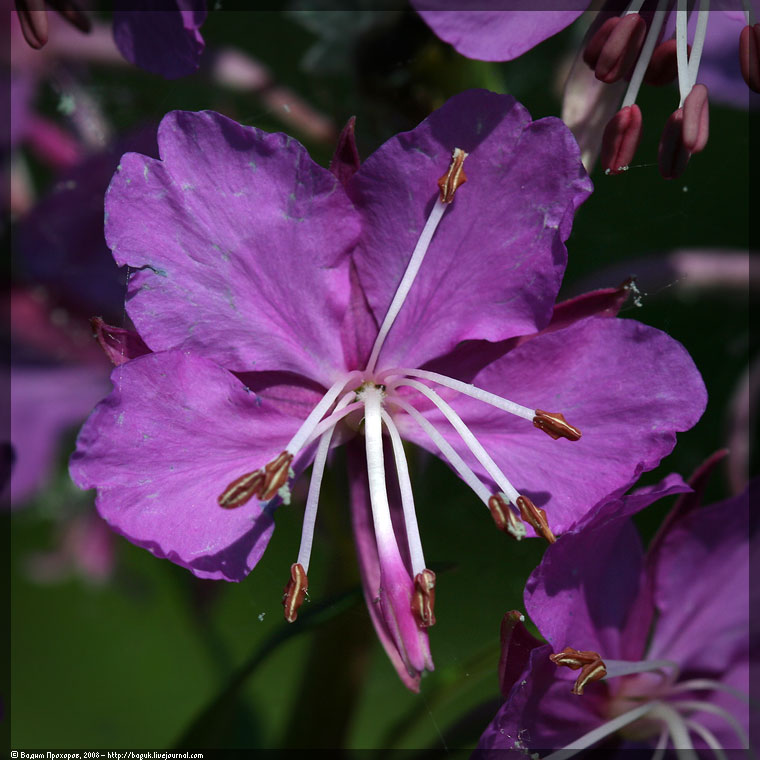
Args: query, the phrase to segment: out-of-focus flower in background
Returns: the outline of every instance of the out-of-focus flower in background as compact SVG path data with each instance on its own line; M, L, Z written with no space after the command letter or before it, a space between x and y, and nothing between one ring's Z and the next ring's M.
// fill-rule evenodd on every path
M643 120L637 101L641 84L662 85L678 79L679 105L667 121L660 141L658 163L661 175L668 179L680 176L692 155L704 149L709 135L708 89L724 102L746 107L750 95L738 85L742 79L753 92L760 92L760 27L757 0L748 0L742 5L727 3L699 4L679 0L675 7L666 0L645 0L629 4L607 3L593 21L566 84L562 116L581 145L584 164L590 170L601 150L602 167L615 175L629 167L641 139ZM413 5L437 35L467 57L493 61L512 60L575 21L582 13L578 3L557 0L551 10L523 11L519 2L495 0L479 10L457 10L457 3L450 0L413 0Z
M720 757L724 749L748 748L750 707L748 703L750 655L749 609L759 601L749 587L749 545L757 538L757 513L749 514L749 492L708 507L701 507L699 494L709 470L722 455L716 455L692 482L698 492L682 494L645 555L630 516L659 498L685 490L676 476L610 503L599 505L593 517L551 546L526 585L525 608L548 644L535 640L521 624L518 613L508 614L503 627L503 650L500 677L506 701L482 737L476 758L501 757L510 749L515 756L557 749L556 757L568 757L597 745L609 753L632 748L677 749L679 757L696 758L695 748L711 751Z

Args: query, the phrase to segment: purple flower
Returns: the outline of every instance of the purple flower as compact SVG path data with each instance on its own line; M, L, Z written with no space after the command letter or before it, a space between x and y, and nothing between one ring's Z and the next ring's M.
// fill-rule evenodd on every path
M160 4L146 0L130 0L129 10L115 10L113 22L113 34L117 47L126 59L147 71L171 79L181 78L197 71L205 45L199 30L207 18L206 0L167 0Z
M629 167L641 138L643 122L637 99L642 84L661 85L678 79L679 105L667 122L660 142L658 163L661 174L668 179L681 175L691 155L704 149L709 135L708 88L725 102L747 107L747 92L738 85L743 80L755 92L760 92L760 6L756 0L746 1L743 6L724 1L711 4L720 12L710 14L707 6L681 0L675 8L665 0L641 0L628 5L622 15L610 3L597 16L585 38L584 49L572 69L566 85L562 116L581 144L584 163L590 169L601 149L602 167L609 173L618 174ZM589 3L554 0L552 12L519 10L520 3L508 0L491 0L479 10L456 10L458 4L449 0L413 0L413 5L436 34L466 56L483 60L502 61L513 59L572 23Z
M756 512L750 520L748 492L707 508L699 507L699 497L683 495L646 554L629 516L660 497L687 490L676 475L660 484L607 504L549 548L526 585L525 608L549 644L533 639L512 614L505 619L501 679L506 701L482 737L475 758L517 756L563 748L555 756L566 758L590 746L602 746L610 756L617 748L677 748L679 758L695 758L694 748L719 750L748 747L749 623L749 543L757 529Z
M433 623L434 577L424 560L401 437L416 442L447 459L504 530L517 537L536 531L552 540L602 497L623 490L673 448L676 432L694 425L706 402L702 381L685 349L662 333L632 321L609 318L620 307L621 290L598 293L552 309L567 257L565 247L575 210L592 189L570 133L557 118L534 121L511 97L471 90L455 97L411 132L396 135L359 167L351 128L344 132L330 171L317 166L293 138L242 126L213 112L168 114L159 129L160 160L126 154L106 196L106 237L118 264L137 268L130 281L126 308L150 353L121 364L112 375L115 391L97 407L80 434L70 472L80 488L98 488L97 508L115 529L134 542L207 578L240 580L254 567L272 534L274 505L288 501L291 480L314 461L300 551L285 594L286 619L294 620L305 590L321 478L330 448L352 438L364 439L364 452L349 454L353 520L367 601L381 638L406 684L416 688L420 672L431 667L426 628ZM584 437L558 413L562 410L583 428Z

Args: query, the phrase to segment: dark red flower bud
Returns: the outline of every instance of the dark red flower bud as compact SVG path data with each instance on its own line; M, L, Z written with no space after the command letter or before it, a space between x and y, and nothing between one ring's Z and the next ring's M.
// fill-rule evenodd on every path
M622 18L609 35L602 48L595 66L595 75L597 79L606 83L612 83L624 77L630 72L638 57L646 35L647 27L646 23L639 14L629 14Z
M655 48L644 76L645 83L655 86L662 86L671 83L675 78L677 74L677 44L675 39L671 38L663 42ZM687 52L689 52L690 46L687 46Z
M16 5L17 13L23 35L28 44L35 49L40 49L45 45L48 39L48 25L47 12L45 8L44 0L17 0Z
M601 25L591 37L586 46L583 52L583 60L591 69L595 69L598 60L602 50L613 29L617 26L621 19L618 16L608 19Z
M685 169L691 156L683 141L683 109L679 108L671 114L666 124L661 137L658 153L658 165L661 175L666 179L673 179L679 176Z
M747 25L743 29L740 35L740 43L739 48L741 69L744 80L754 92L760 93L760 23L757 23L752 26Z
M634 104L623 108L612 118L605 129L602 141L601 158L602 167L609 173L618 174L625 170L632 161L641 138L642 130L642 115L638 106Z

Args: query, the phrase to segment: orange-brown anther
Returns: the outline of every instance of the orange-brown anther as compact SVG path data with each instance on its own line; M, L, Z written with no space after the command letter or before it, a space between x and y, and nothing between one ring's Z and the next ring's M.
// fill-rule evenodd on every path
M582 695L585 687L588 683L601 679L607 674L606 667L601 657L597 652L588 650L577 650L571 647L566 647L560 652L549 656L550 660L557 666L564 666L574 670L582 670L575 682L571 692L577 695Z
M541 508L536 507L534 503L527 497L523 496L519 496L517 500L517 507L519 508L522 519L534 528L537 534L544 538L550 543L554 543L556 539L548 524L545 511Z
M436 620L434 614L435 592L435 587L436 577L434 572L428 569L426 569L415 576L414 583L415 589L412 596L411 609L413 615L417 623L420 628L426 628L435 624Z
M274 497L282 486L286 484L289 476L290 468L293 459L293 455L284 450L276 459L266 465L264 469L265 479L260 498L263 501L269 501Z
M488 507L494 521L498 529L510 535L518 541L525 537L526 533L525 528L521 520L510 507L506 499L500 494L494 494L489 498Z
M458 187L468 180L463 170L464 159L469 155L460 148L455 148L452 154L451 162L448 170L443 176L438 179L439 195L439 200L443 203L451 203L454 197L454 194Z
M255 496L262 501L268 501L275 497L280 488L287 483L293 456L285 450L275 459L264 467L243 475L230 483L218 498L219 505L225 508L232 509L243 505Z
M305 570L301 564L295 563L291 565L290 572L291 577L284 589L282 602L284 609L284 616L287 622L293 623L297 618L299 610L306 596L308 588L308 579Z
M536 408L533 424L556 440L561 437L565 438L571 441L578 441L581 437L581 431L568 423L562 413L550 413Z
M254 495L259 496L265 481L265 475L263 470L259 469L250 473L245 474L230 483L218 498L219 505L228 509L232 509L241 506L251 499Z

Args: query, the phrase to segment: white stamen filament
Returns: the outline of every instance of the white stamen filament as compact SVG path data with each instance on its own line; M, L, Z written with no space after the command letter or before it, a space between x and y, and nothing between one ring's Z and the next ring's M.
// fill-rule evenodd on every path
M720 682L709 679L693 679L688 681L679 682L670 689L670 693L676 693L688 691L705 690L716 690L725 692L744 702L749 702L749 696L740 691Z
M676 662L668 660L649 660L636 661L608 660L606 657L604 661L607 670L606 679L619 677L627 675L645 672L657 671L663 674L667 674L669 679L673 682L677 679L680 669Z
M331 414L320 421L313 430L302 446L305 447L325 433L329 429L334 427L341 420L353 412L363 408L363 402L357 401L350 404L346 403L352 398L355 398L355 393L351 392L342 397Z
M340 393L351 381L360 377L362 373L354 371L349 373L331 386L322 398L309 414L284 450L296 456L306 443L317 424L333 403Z
M631 0L631 1L624 15L628 15L633 14L639 12L643 4L644 0Z
M655 750L650 759L651 760L661 760L664 756L667 747L669 736L670 735L667 726L664 726L660 734Z
M399 432L391 416L383 409L381 415L390 435L395 460L405 524L408 545L412 568L412 575L415 576L425 570L426 566L417 522L411 483L403 445Z
M404 369L392 369L389 374L417 377L429 380L491 405L502 410L532 422L536 414L535 410L528 408L472 385L431 371L414 369Z
M699 723L689 719L684 719L684 724L693 732L700 736L710 748L713 752L714 756L720 760L727 760L727 756L719 742L713 733Z
M676 44L677 62L679 93L680 98L679 107L680 108L691 89L690 84L688 61L688 23L687 0L678 0L676 15Z
M397 396L393 398L393 403L397 405L410 415L418 425L429 437L438 448L464 482L470 487L487 507L491 492L478 478L455 450L435 427L415 408Z
M675 709L661 702L654 705L656 705L649 715L662 720L667 726L673 746L680 760L699 760L689 736L689 733L683 719Z
M708 702L695 700L676 700L669 703L674 707L712 713L721 717L730 725L739 739L744 749L749 749L749 739L746 733L735 717L723 708Z
M449 204L443 203L437 198L420 236L401 280L380 328L373 347L366 369L367 373L372 373L385 340L412 286L439 223Z
M709 0L701 0L697 17L697 22L692 49L688 64L689 78L689 90L696 84L698 71L703 49L709 15Z
M633 72L621 106L623 108L634 104L643 81L653 53L657 43L662 26L666 17L666 6L670 0L659 0L657 7L654 12L645 41Z
M335 423L322 435L316 451L304 514L301 541L297 561L303 568L305 573L308 573L315 524L322 481L332 438L335 428ZM339 412L341 408L346 406L352 395L346 394L336 406L335 412Z
M660 705L660 702L651 702L640 706L620 715L587 733L573 742L571 746L558 750L546 756L542 760L565 760L575 755L637 720Z
M368 387L362 392L365 406L365 438L370 500L378 550L382 561L384 551L391 547L397 548L386 488L381 421L382 391L375 387Z
M448 403L443 400L436 392L419 382L410 379L399 382L397 386L407 386L416 389L434 403L455 429L472 453L511 502L515 505L520 495L512 485L464 422Z

